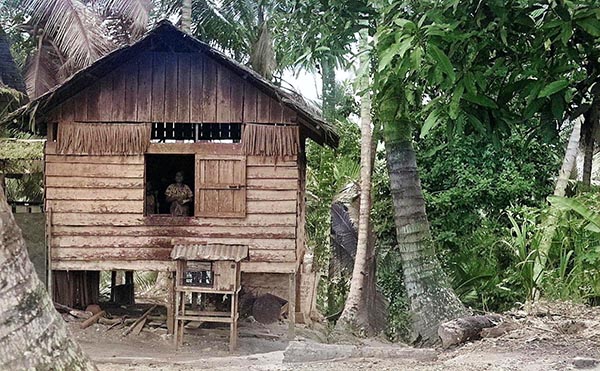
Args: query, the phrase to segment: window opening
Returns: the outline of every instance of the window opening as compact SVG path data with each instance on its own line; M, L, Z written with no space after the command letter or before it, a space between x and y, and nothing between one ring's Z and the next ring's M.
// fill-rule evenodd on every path
M201 142L228 143L238 143L241 141L242 129L242 123L152 123L151 141L157 143L169 143L182 142L186 143Z
M161 214L175 216L194 216L195 162L194 155L146 155L145 210L145 215Z

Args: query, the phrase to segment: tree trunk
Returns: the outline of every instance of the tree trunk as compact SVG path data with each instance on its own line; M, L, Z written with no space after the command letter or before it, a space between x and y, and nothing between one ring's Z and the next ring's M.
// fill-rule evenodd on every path
M575 120L564 157L563 162L555 185L554 196L565 197L568 182L573 169L576 165L577 154L581 137L582 117L580 117ZM558 217L558 211L555 207L550 207L548 215L542 224L543 234L539 244L538 253L536 259L534 260L533 275L536 285L540 283L542 274L546 266L548 252L549 252L556 229L556 225ZM531 294L531 299L535 300L539 299L540 293L537 286Z
M335 87L335 67L333 57L326 56L321 59L322 87L322 109L325 120L333 125L336 117L335 104L336 106Z
M360 183L360 200L358 230L358 239L351 282L349 291L342 314L336 325L336 330L348 329L360 336L366 336L373 333L369 320L368 304L366 295L372 291L365 286L369 283L374 284L373 280L369 276L373 274L368 268L374 269L374 264L368 264L372 257L373 244L369 242L370 233L371 189L371 180L373 160L373 145L371 123L371 103L369 85L369 69L370 59L367 52L368 44L368 30L364 28L359 31L359 48L362 53L360 60L361 70L365 71L359 78L358 89L361 93L361 121L361 160Z
M404 282L412 316L412 342L422 345L430 345L440 341L437 334L438 326L442 323L460 317L468 313L452 289L436 255L431 236L417 166L415 153L412 143L412 129L409 123L395 121L386 123L384 130L387 163L390 179L390 187L393 199L398 245L402 263ZM383 115L389 119L395 115Z
M594 150L594 130L597 118L596 112L595 101L588 111L584 116L584 120L581 129L581 138L584 156L583 169L583 185L589 188L591 184L592 166Z
M182 0L181 17L181 27L182 31L191 34L191 22L192 4L192 0Z
M72 339L62 318L54 309L53 304L42 283L37 276L29 259L21 231L16 224L2 189L0 191L0 287L2 292L0 296L0 369L7 370L35 369L40 370L92 370L96 368Z

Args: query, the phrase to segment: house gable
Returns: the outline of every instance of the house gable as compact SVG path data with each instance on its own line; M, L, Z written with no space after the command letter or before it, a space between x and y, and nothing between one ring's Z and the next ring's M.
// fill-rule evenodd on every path
M293 110L269 96L234 71L201 51L159 51L141 51L93 81L52 109L47 116L49 122L69 121L74 122L137 122L260 123L297 123L297 114Z

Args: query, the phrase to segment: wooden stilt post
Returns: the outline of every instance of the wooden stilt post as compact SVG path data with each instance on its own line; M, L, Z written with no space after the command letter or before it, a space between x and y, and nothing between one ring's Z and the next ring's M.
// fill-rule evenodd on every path
M116 284L117 272L113 270L112 272L111 270L111 284L110 297L110 301L114 303L116 298L115 297L115 288Z
M288 335L288 340L293 340L295 337L295 314L296 308L295 310L296 288L296 272L289 274L289 284L288 307L288 318L289 322Z
M129 303L131 304L135 304L135 295L134 280L133 271L126 271L125 274L125 283L129 289Z
M176 324L175 319L176 311L178 310L176 307L176 300L179 300L179 297L176 297L175 292L175 272L169 272L167 280L168 280L167 307L167 326L168 334L174 334Z

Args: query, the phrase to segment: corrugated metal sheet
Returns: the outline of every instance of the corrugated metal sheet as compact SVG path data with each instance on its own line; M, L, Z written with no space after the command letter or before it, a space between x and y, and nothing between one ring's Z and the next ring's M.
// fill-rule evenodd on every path
M248 256L248 246L244 245L207 244L176 244L171 253L171 258L177 260L208 260L212 261L223 260L229 260L238 262L247 258Z

